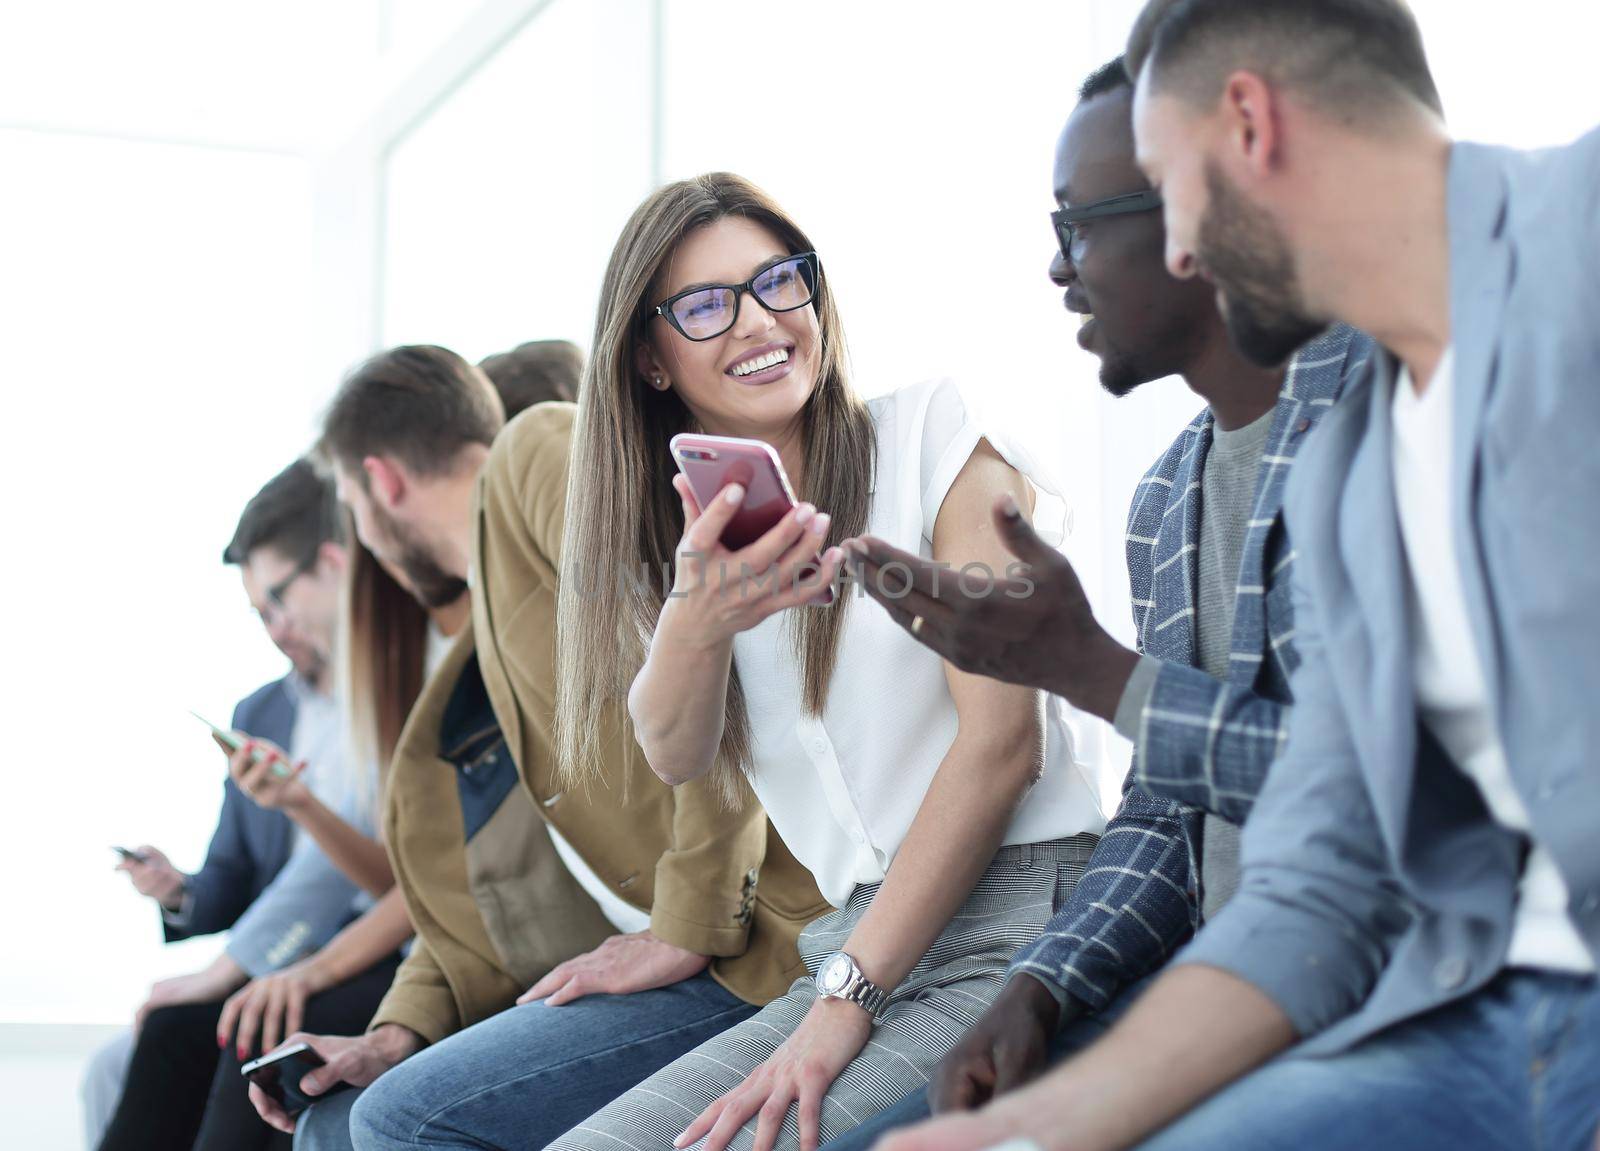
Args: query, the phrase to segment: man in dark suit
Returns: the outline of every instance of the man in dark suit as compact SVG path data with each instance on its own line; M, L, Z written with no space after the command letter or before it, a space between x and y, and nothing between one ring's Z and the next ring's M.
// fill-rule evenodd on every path
M257 549L270 548L289 557L304 554L325 529L321 502L304 500L306 493L325 489L307 461L299 461L266 485L246 506L223 556L225 564L238 566L248 601L275 646L291 663L289 674L260 688L236 704L231 728L285 747L291 746L301 698L307 693L327 694L332 674L320 652L295 627L274 596L283 589L263 587L248 560ZM158 904L166 943L228 930L262 893L286 863L294 840L288 817L251 802L229 778L224 780L222 809L202 867L191 875L178 870L159 849L145 844L116 868L127 873L135 889ZM82 1085L88 1147L96 1147L117 1104L133 1048L134 1030L119 1036L93 1056ZM185 983L196 976L184 976L158 984L139 1016L171 998L183 997Z

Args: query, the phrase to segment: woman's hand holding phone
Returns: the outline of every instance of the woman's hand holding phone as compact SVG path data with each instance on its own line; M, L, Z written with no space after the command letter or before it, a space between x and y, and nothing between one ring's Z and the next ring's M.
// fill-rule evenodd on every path
M229 756L229 773L234 782L250 799L263 808L290 812L309 801L312 793L301 777L308 766L307 762L291 765L288 755L269 741L249 737Z
M761 537L740 550L730 550L721 541L722 532L738 513L746 492L739 483L725 486L707 508L701 509L682 474L672 477L682 503L686 528L677 551L675 585L667 609L683 627L684 638L693 637L706 647L723 644L779 611L813 602L821 590L832 586L843 563L843 551L836 546L817 556L827 536L830 518L805 502L796 506Z
M833 583L844 559L840 547L828 548L818 564L817 555L827 538L828 517L803 504L789 509L777 523L742 547L732 550L722 542L725 531L738 515L746 497L742 484L723 485L703 509L682 474L672 479L683 505L685 528L676 552L675 586L659 617L646 660L628 692L628 706L637 738L654 773L672 787L700 778L714 766L724 727L733 638L780 611L810 602Z

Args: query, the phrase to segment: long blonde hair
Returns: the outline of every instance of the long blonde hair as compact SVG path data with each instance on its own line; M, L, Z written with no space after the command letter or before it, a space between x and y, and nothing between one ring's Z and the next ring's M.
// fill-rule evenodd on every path
M383 785L404 725L424 683L430 616L408 589L402 586L356 538L353 525L347 524L346 538L350 540L343 590L339 668L346 719L346 742L358 803L375 817L374 827L382 828L380 814Z
M660 290L663 271L681 240L694 230L729 216L743 217L770 230L792 252L815 250L806 235L764 192L736 174L712 173L663 186L643 202L625 226L608 263L588 368L583 377L570 457L557 627L556 755L561 771L574 783L597 779L602 768L600 727L607 713L623 706L664 604L683 523L682 508L670 481L676 469L667 444L674 433L699 429L675 390L655 391L639 373L637 350L648 338L646 309ZM876 445L870 413L849 382L844 334L833 294L824 273L812 300L821 336L817 381L801 415L804 446L803 497L832 514L829 545L866 530ZM805 707L814 715L823 709L850 596L840 596L833 607L792 612L789 629L804 669ZM751 733L737 668L730 675L725 725L714 773L724 797L733 803L752 758Z

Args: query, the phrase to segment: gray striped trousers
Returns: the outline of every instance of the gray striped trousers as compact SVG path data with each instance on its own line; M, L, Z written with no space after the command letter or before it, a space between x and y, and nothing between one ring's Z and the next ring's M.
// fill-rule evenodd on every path
M893 995L868 1044L832 1085L822 1104L822 1143L851 1129L925 1085L935 1064L983 1014L1000 990L1012 954L1037 937L1083 873L1097 838L1087 833L1057 842L1003 847L944 931ZM713 1101L739 1084L799 1026L816 997L811 979L801 979L785 994L748 1019L684 1055L552 1143L549 1151L671 1151L673 1140ZM878 885L858 886L845 907L820 917L801 933L798 950L813 975L823 959L840 949L870 904ZM779 1151L798 1148L797 1118L792 1105L776 1143ZM748 1151L754 1139L754 1118L736 1136L731 1147Z

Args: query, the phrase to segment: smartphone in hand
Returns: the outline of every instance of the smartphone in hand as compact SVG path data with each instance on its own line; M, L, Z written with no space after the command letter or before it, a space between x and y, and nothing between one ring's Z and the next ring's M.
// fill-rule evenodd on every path
M241 1067L241 1075L259 1088L291 1115L297 1114L317 1102L352 1086L342 1081L321 1095L309 1097L300 1090L300 1082L307 1073L325 1065L325 1061L309 1044L300 1043L261 1057Z
M119 855L124 862L132 862L143 863L147 862L149 857L144 853L119 846L113 845L111 849Z
M214 739L229 753L237 752L244 745L244 740L235 732L218 726L191 710L190 714L208 727L211 731ZM267 754L259 748L252 752L252 762L261 763ZM275 769L275 774L286 777L289 773L289 768L280 762Z
M777 452L764 441L685 433L673 436L669 447L699 506L704 510L725 487L736 482L744 487L746 493L742 504L722 533L721 542L732 552L751 545L775 526L798 504ZM834 599L834 588L822 585L812 603L831 604ZM801 574L802 581L815 573L814 564Z

